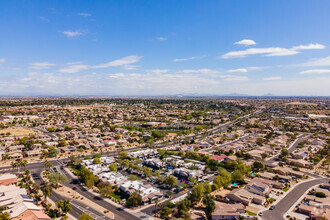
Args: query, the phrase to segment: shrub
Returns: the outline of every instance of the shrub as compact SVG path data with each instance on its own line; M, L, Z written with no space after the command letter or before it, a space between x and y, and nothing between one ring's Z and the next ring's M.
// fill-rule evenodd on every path
M321 192L316 192L315 195L316 197L321 198L326 198L327 197L325 193Z

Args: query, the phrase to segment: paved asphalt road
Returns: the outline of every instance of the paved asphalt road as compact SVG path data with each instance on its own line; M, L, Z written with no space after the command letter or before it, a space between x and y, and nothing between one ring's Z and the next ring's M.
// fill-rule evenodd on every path
M275 209L273 210L267 210L263 212L263 214L262 219L267 220L280 220L284 219L283 216L298 200L310 187L329 181L329 179L324 178L320 178L303 183L297 186L291 191L275 205Z

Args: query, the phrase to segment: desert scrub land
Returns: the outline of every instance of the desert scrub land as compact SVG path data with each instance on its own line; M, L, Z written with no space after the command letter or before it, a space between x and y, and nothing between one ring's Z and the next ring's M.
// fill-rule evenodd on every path
M2 129L0 131L0 135L3 136L26 136L31 134L35 134L36 132L31 129L23 128L16 128L12 127L14 128L10 128Z

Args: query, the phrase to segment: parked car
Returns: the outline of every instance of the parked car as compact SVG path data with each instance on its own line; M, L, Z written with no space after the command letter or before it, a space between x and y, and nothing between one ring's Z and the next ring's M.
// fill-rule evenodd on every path
M274 210L275 209L275 205L271 205L269 209L270 210Z

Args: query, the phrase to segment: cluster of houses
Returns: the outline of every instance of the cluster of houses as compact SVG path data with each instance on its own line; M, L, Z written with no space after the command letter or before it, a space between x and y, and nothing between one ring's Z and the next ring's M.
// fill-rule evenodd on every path
M306 215L311 219L321 220L326 219L330 219L330 183L328 182L324 184L320 187L316 188L314 192L319 192L324 193L325 197L323 199L322 197L318 197L314 194L312 193L308 193L305 197L302 202L299 203L298 208L298 212L302 214Z
M26 188L21 188L17 186L17 177L12 174L4 174L0 176L0 207L6 207L3 212L9 212L11 219L16 220L26 219L33 220L50 220L50 217L43 212L43 208L37 205L36 200L30 197L27 193Z
M283 189L285 186L285 184L275 181L263 178L255 177L243 188L234 189L234 190L227 194L227 198L231 200L236 202L240 202L245 205L249 205L250 203L263 204L267 201L265 195L269 195L269 194L273 188L279 189Z
M138 192L142 198L143 203L150 203L156 199L161 198L163 195L159 189L154 187L149 184L145 184L141 181L136 181L138 180L132 181L128 180L128 177L124 175L119 172L110 171L108 166L115 161L113 157L100 157L101 164L93 164L93 159L82 160L82 164L88 169L103 182L107 182L117 186L125 196L129 197L133 192Z

